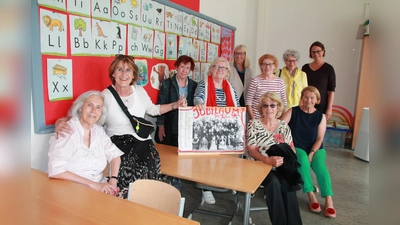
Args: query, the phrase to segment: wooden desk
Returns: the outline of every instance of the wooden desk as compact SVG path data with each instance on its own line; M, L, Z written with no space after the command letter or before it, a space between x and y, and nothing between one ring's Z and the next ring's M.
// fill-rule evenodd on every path
M115 224L169 224L173 225L178 224L201 224L198 222L154 209L145 206L96 191L83 185L64 180L51 179L47 177L47 174L31 168L31 211L32 219L31 224L38 224L42 225L51 224L102 224L106 225Z
M244 212L244 220L243 224L247 224L249 220L250 202L251 194L255 193L255 192L270 171L272 167L261 162L252 161L226 155L220 155L210 154L206 155L202 154L196 155L178 155L177 151L177 147L159 144L155 144L161 159L161 172L163 174L208 185L211 186L236 190L245 193Z

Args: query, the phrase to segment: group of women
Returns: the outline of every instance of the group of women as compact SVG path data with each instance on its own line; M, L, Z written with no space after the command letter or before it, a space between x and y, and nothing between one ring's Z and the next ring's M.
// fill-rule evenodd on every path
M320 213L321 209L313 192L313 186L310 174L310 167L315 171L322 195L325 199L325 216L335 217L336 213L333 207L332 192L329 173L325 165L326 154L322 144L327 118L331 116L335 84L335 74L332 66L324 62L325 50L322 43L316 42L310 46L310 56L314 61L303 66L303 72L297 68L298 52L293 50L286 51L283 56L286 66L277 72L278 62L275 56L266 53L258 61L262 74L253 78L246 46L242 45L236 46L230 62L221 57L212 62L208 71L208 77L198 83L187 77L194 68L194 60L190 57L181 55L175 63L177 73L161 83L158 103L154 105L143 87L135 85L138 78L138 69L132 56L117 55L109 67L109 77L115 90L132 115L143 117L147 114L158 117L155 138L157 142L174 146L178 146L178 107L196 106L202 109L207 106L232 107L246 106L249 120L246 136L248 148L246 154L249 159L258 160L271 165L277 169L285 163L285 156L268 156L268 151L272 146L283 144L296 154L301 165L298 169L304 182L303 191L308 194L311 211ZM57 134L50 140L49 163L49 176L54 178L69 179L106 193L126 198L129 184L138 179L160 179L160 158L150 135L146 139L137 135L130 121L126 116L109 90L105 89L101 92L86 92L74 102L68 116L57 121L55 130ZM285 185L274 168L263 182L265 189L272 224L302 224L295 192L282 193L281 185ZM210 204L216 203L211 191L203 190L203 199ZM106 165L107 160L111 166L109 180L102 180L102 172ZM90 159L91 155L95 155L97 159ZM104 124L105 130L100 128Z

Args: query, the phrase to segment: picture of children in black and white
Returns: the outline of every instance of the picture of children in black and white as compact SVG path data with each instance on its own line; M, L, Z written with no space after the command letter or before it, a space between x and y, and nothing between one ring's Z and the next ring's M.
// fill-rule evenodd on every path
M244 127L241 123L240 118L220 118L206 117L202 117L193 121L193 125L192 150L240 150L244 149Z

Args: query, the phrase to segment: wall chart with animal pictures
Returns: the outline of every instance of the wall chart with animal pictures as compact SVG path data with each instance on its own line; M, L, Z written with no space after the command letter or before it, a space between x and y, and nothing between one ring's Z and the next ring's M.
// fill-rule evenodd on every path
M46 133L53 132L55 121L59 118L65 116L74 99L82 93L89 90L103 90L111 83L108 76L108 68L116 54L124 54L134 56L139 72L137 84L144 87L154 103L157 102L160 83L175 73L174 62L181 55L191 56L195 62L195 69L190 75L192 79L199 81L206 76L209 65L216 57L223 56L230 59L231 55L226 54L233 50L235 28L214 19L198 13L200 0L175 0L171 1L161 0L39 0L32 2L32 39L33 53L32 62L33 76L32 93L34 124L35 133ZM197 1L197 6L194 10L185 7Z

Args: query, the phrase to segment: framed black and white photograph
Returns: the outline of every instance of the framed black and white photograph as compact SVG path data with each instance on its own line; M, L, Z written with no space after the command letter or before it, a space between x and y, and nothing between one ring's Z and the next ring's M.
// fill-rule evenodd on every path
M245 147L245 135L246 111L245 107L208 107L203 111L195 107L186 107L184 108L179 108L179 137L178 152L179 154L192 153L226 153L233 154L231 153L243 154Z

